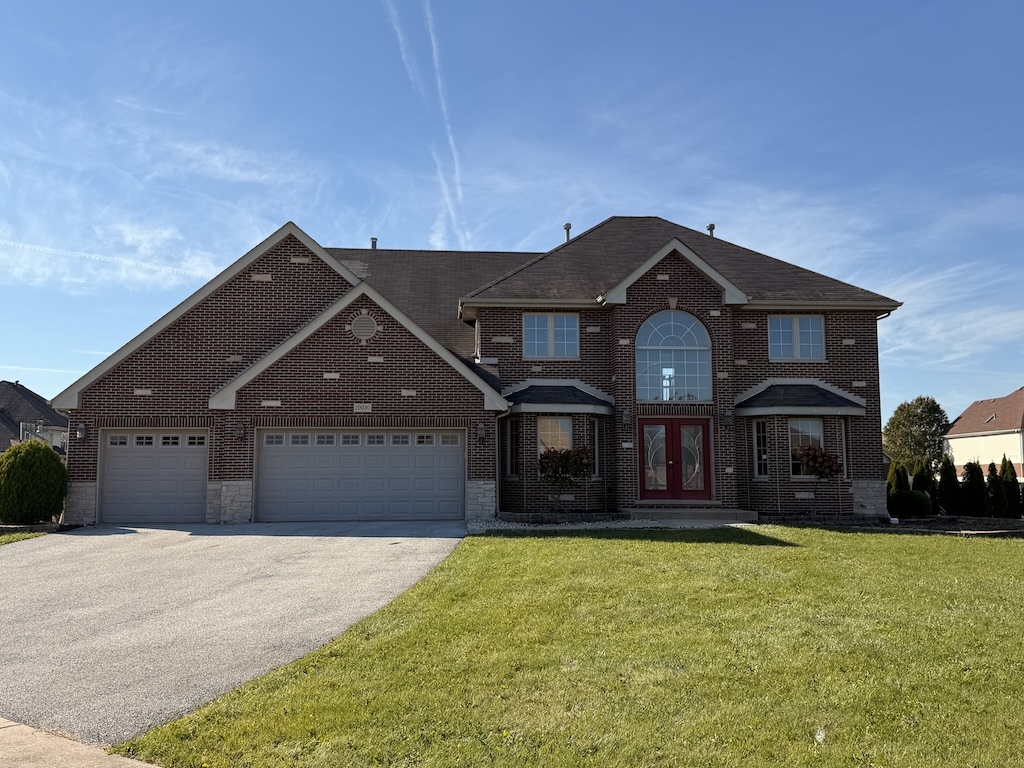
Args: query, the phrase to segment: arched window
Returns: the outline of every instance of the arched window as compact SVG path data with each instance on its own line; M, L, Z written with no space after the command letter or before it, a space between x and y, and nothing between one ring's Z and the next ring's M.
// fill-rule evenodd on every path
M661 311L650 318L641 326L636 339L636 395L638 401L667 401L710 402L712 398L711 377L711 348L710 337L703 325L696 317L681 311Z

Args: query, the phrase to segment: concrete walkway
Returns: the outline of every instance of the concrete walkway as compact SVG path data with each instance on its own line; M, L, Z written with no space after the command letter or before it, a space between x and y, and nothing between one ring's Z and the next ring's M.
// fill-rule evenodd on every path
M109 754L102 748L81 743L0 718L0 768L148 768L151 764Z

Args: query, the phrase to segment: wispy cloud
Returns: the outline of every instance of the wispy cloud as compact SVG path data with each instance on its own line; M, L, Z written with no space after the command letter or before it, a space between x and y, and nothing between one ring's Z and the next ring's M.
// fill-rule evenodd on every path
M401 56L409 79L415 91L423 98L424 90L418 70L405 36L398 12L392 0L382 0L398 42Z
M14 365L7 365L0 362L0 371L40 372L45 373L52 373L71 374L80 375L86 371L80 370L66 369L39 367L34 367Z
M424 0L424 7L431 44L432 55L437 91L449 147L452 157L456 192L459 203L463 202L463 193L460 160L455 141L448 109L444 80L442 76L440 53L437 36L435 31L434 18L429 0Z

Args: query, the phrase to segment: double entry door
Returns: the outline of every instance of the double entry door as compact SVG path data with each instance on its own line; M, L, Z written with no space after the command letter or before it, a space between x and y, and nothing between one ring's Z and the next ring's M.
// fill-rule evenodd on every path
M638 420L640 444L640 499L704 500L712 498L709 420L686 418L644 418Z

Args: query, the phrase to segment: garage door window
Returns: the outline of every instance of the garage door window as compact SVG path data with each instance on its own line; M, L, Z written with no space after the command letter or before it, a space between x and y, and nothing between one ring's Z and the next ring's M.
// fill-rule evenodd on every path
M410 435L406 434L393 434L391 437L391 445L396 446L405 445L409 445L411 441Z
M315 439L316 445L321 446L331 446L335 445L335 434L317 434Z
M361 442L360 440L360 436L357 432L356 434L343 434L341 437L341 444L345 446L359 446Z
M381 446L385 445L385 435L381 434L370 434L366 436L366 445L371 446Z
M128 435L111 435L109 439L109 445L114 446L128 446Z
M187 439L187 443L189 447L202 447L206 445L206 440L205 436L201 435L189 435Z
M460 445L459 433L447 433L441 435L441 446L456 446Z
M419 446L431 446L435 444L435 436L432 434L418 434L416 437L416 444Z
M307 434L292 434L290 440L290 444L293 446L306 446L310 444L310 436Z
M165 447L171 447L180 445L180 436L176 435L162 435L161 438L161 445Z
M284 445L284 434L266 434L265 437L265 445L270 446L277 446Z
M154 446L154 436L150 435L137 435L135 438L135 446L139 447Z

